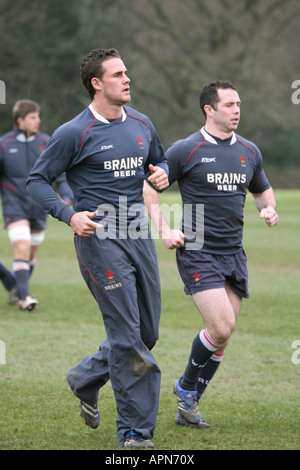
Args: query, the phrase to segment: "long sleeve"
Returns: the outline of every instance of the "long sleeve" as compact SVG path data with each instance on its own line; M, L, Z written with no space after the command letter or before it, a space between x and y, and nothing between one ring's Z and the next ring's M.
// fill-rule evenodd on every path
M44 178L40 177L28 181L27 186L28 192L33 199L37 201L41 208L55 218L69 224L70 219L75 212L73 209L72 209L58 197L51 185Z
M27 182L27 190L30 195L40 206L43 210L55 218L68 224L70 219L75 212L59 198L52 186L54 182L58 183L58 191L62 198L67 198L68 201L71 196L71 189L66 190L66 178L64 173L67 168L72 155L72 139L68 138L68 135L63 134L60 130L56 130L51 137L48 143L39 158L36 162L29 175Z
M73 200L73 195L72 191L68 185L65 173L63 173L57 178L56 179L54 183L56 189L60 196L64 201L69 203L71 204Z

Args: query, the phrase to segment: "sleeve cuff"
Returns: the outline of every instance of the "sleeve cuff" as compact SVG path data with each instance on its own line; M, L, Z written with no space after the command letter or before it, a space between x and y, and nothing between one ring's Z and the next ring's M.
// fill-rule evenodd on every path
M60 213L58 219L64 222L69 225L70 220L72 216L76 213L75 211L65 204L65 206Z

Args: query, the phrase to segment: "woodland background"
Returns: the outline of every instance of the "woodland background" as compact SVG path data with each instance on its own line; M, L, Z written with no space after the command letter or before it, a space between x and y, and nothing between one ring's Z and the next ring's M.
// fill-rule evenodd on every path
M273 186L283 188L300 188L300 162L299 155L300 131L299 126L300 104L292 103L293 83L300 78L300 0L147 0L14 0L0 0L0 79L6 84L6 103L0 105L0 135L12 129L11 109L16 100L23 98L35 99L41 104L42 131L51 134L54 129L80 112L90 101L79 75L80 64L85 55L94 48L114 47L118 49L126 65L131 82L132 106L149 116L157 129L166 148L174 141L193 132L204 123L199 106L199 91L204 83L217 79L229 79L235 84L242 100L242 116L238 133L255 142L263 153L264 165Z

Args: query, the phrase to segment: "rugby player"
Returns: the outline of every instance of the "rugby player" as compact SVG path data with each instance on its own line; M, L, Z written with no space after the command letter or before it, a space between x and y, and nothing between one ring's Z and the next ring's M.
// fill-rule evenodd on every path
M251 191L260 216L270 228L278 223L275 196L263 169L262 155L256 145L240 136L236 132L240 118L241 101L238 92L229 81L216 81L204 86L200 94L200 106L205 118L205 126L185 139L175 142L166 152L169 168L169 184L178 181L183 205L183 221L181 230L170 230L168 222L161 211L159 195L151 186L145 183L144 196L148 212L155 224L167 248L176 248L178 269L184 284L185 294L191 295L203 319L203 328L194 339L186 369L175 385L174 392L176 396L178 409L175 420L178 425L198 427L209 427L198 410L198 402L217 370L224 356L225 348L235 327L242 303L242 298L249 298L248 287L247 259L242 245L243 229L243 213L247 190ZM192 234L202 233L204 226L204 236L200 247L198 236L190 238ZM185 217L185 213L192 206L192 221ZM198 207L204 208L204 217L199 217Z
M29 196L26 186L27 177L34 164L48 141L49 136L39 130L41 121L39 104L31 100L24 99L16 102L13 108L14 129L0 138L0 185L3 215L6 229L14 250L13 274L17 285L9 293L9 304L16 303L21 310L34 310L38 305L38 300L31 295L29 284L32 273L35 266L38 249L45 237L47 215L33 199ZM72 200L72 193L65 179L65 175L61 175L56 182L58 192L66 203L71 204Z
M160 285L155 244L149 232L146 215L142 219L146 224L140 233L131 233L130 228L134 225L135 209L143 208L143 183L146 176L158 191L168 186L168 169L164 151L159 137L150 119L127 105L130 101L130 82L125 65L116 49L95 49L88 54L81 65L81 79L87 89L92 102L83 112L54 132L47 146L29 176L28 191L48 213L70 225L75 234L75 246L81 273L101 311L107 335L97 352L85 358L68 371L67 380L76 397L80 400L81 413L87 425L96 428L100 422L98 403L99 390L110 378L114 393L118 411L117 428L118 447L152 448L160 393L160 370L151 351L157 340L161 307ZM64 171L74 195L74 209L64 206L51 188L52 181ZM107 211L111 218L108 222Z

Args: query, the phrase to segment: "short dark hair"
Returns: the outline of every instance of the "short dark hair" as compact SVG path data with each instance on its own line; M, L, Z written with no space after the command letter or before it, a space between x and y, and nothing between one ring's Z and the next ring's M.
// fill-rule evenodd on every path
M29 113L34 112L40 112L40 108L39 104L34 101L27 99L22 99L24 100L19 100L14 104L12 112L13 116L13 120L16 125L17 123L18 118L25 118Z
M95 90L91 82L94 77L101 79L103 74L102 63L107 60L111 58L120 58L120 55L117 50L113 48L109 49L102 49L98 48L91 51L84 59L81 65L80 70L81 79L83 84L88 91L90 98L92 99L94 98Z
M236 90L235 86L229 81L223 80L216 80L218 81L211 82L207 84L201 89L200 96L200 107L206 119L206 113L204 109L205 105L210 105L214 109L216 109L216 104L219 102L218 89L231 89Z

